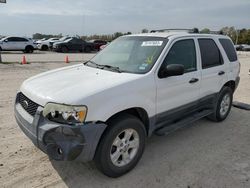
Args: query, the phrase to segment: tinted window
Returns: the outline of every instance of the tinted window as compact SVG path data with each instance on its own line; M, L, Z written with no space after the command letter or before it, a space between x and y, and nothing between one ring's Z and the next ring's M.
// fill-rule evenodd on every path
M18 41L17 40L17 38L15 37L11 37L6 39L10 42Z
M71 40L71 42L77 44L81 44L82 42L82 40L81 39L77 39L75 38Z
M236 51L232 43L229 39L219 39L219 40L225 51L229 60L230 60L230 62L236 61L237 60L237 56Z
M223 60L219 49L214 41L215 40L209 39L198 39L201 53L202 65L202 67L203 69L211 67L216 66L223 64Z
M17 38L15 39L19 42L27 42L28 40L24 38Z
M185 72L195 71L197 66L196 59L196 51L194 41L191 39L187 39L189 40L182 40L177 42L173 45L168 53L167 57L166 57L162 66L164 66L172 64L182 64L184 67Z

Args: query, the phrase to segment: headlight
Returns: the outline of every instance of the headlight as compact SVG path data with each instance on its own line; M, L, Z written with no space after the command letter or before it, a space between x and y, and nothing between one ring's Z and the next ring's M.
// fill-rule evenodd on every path
M45 107L43 111L43 116L47 118L51 121L52 121L65 124L77 125L82 124L85 120L87 113L87 107L85 106L76 106L66 105L62 104L48 103Z

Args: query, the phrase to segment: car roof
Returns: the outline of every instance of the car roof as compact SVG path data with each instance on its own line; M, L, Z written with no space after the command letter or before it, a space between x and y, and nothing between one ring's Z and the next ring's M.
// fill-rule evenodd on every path
M212 34L205 34L195 33L181 32L183 31L179 32L174 32L170 31L172 32L160 32L144 33L128 35L129 36L134 36L155 37L167 38L172 37L202 37L219 38L228 38L228 37L224 35Z

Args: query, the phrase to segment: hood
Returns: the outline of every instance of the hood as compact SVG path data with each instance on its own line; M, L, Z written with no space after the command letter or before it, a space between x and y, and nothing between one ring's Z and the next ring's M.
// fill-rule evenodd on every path
M24 82L21 87L21 92L29 98L40 105L45 106L46 103L51 102L61 103L75 105L85 105L80 102L85 98L108 89L122 84L133 80L141 76L137 74L124 73L120 73L108 71L90 67L81 64L78 65L62 68L40 74L36 76L32 77Z

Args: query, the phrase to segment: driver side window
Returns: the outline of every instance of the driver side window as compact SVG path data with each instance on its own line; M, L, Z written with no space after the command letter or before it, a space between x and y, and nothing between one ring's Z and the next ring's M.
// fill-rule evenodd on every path
M193 39L184 39L186 40L181 40L174 43L167 55L162 65L162 67L166 67L167 65L176 64L180 64L184 66L184 71L185 73L195 71L197 70L197 64L196 51L195 44Z

